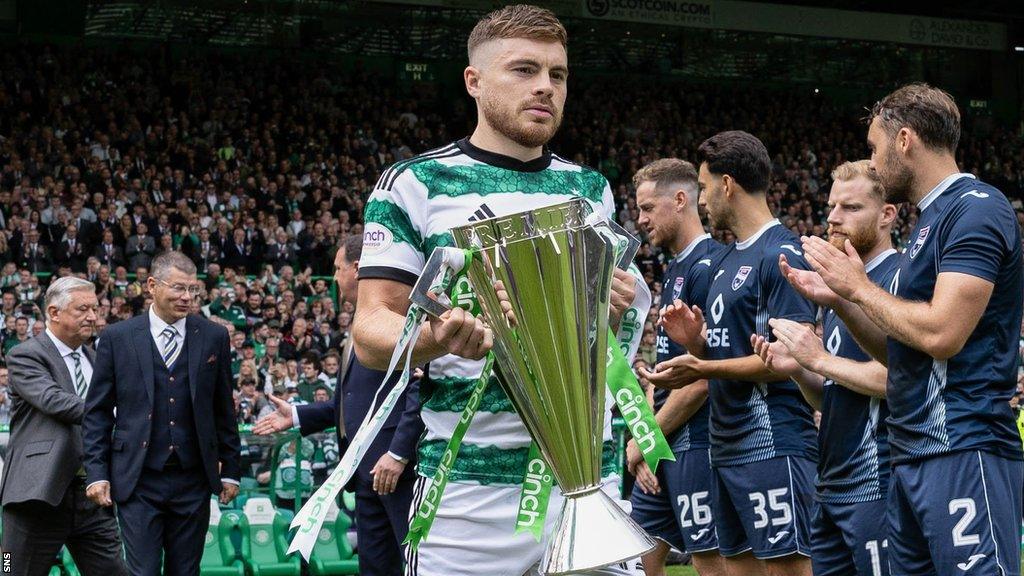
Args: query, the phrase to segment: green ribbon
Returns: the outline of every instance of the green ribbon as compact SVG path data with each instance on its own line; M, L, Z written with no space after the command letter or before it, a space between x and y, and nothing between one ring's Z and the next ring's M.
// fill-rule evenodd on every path
M656 472L660 460L675 461L675 457L663 433L657 423L654 414L638 381L617 342L614 334L609 331L609 342L606 372L608 385L615 401L641 453L652 472Z
M432 478L431 484L411 523L407 536L402 544L409 544L413 550L417 549L421 541L426 538L436 515L441 499L462 442L476 412L488 383L494 362L494 355L492 351L486 357L482 373L475 386L444 453Z
M538 443L532 442L527 459L526 472L520 498L517 515L515 534L526 532L532 534L535 540L539 542L543 534L547 509L554 480L550 469L539 449Z

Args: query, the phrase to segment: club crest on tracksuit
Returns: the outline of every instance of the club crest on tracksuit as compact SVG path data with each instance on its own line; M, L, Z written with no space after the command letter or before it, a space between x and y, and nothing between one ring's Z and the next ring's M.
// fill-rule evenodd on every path
M930 230L930 226L926 226L921 229L916 240L910 249L910 256L912 259L916 256L923 246L927 239Z
M738 271L732 282L731 286L734 291L739 289L745 282L749 274L752 270L752 266L740 266Z
M685 280L686 279L681 276L676 278L673 288L672 297L673 300L677 299L681 293Z

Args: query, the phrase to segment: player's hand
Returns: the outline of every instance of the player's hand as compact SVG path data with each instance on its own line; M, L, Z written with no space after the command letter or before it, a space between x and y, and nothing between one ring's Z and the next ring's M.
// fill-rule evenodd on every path
M800 295L820 306L834 308L840 303L841 299L822 279L818 272L799 269L790 266L785 255L780 255L779 264L781 273Z
M219 497L219 502L222 504L229 504L239 494L239 485L228 482L222 482L222 490Z
M799 363L794 359L785 346L778 342L770 343L762 336L755 334L751 336L751 342L755 352L769 369L776 373L788 378L793 378L800 374L803 369Z
M634 276L626 271L616 268L611 283L611 296L610 301L609 324L614 327L618 327L622 317L635 298L636 294L636 280Z
M253 428L253 432L257 435L266 435L287 430L293 427L293 414L294 406L286 400L271 394L267 398L277 408L274 412L266 415L257 421Z
M506 288L501 280L494 281L494 288L500 304L503 313L510 327L515 327L517 323L516 317Z
M821 341L810 326L785 319L770 319L769 323L778 343L782 344L787 350L790 356L804 368L811 371L817 371L821 361L825 359L830 355L825 351Z
M828 287L840 297L846 300L855 301L857 294L866 286L870 286L871 282L866 275L864 264L848 238L845 242L845 251L841 251L822 238L805 236L801 238L804 251L805 258L814 270L818 272L821 278Z
M634 475L636 479L636 484L644 493L651 494L660 494L660 486L657 477L651 470L646 462L641 460L635 468Z
M379 459L371 471L373 478L373 490L381 495L385 495L393 493L397 486L398 481L406 465L392 457L389 453L385 453Z
M690 354L683 354L656 365L653 373L645 368L639 368L640 374L656 387L670 389L677 389L693 383L706 377L702 371L702 360Z
M637 446L634 439L630 439L626 446L626 461L627 469L631 474L636 475L636 468L639 463L644 461L642 455Z
M86 494L87 498L96 504L102 507L108 507L112 505L112 502L110 494L110 483L107 481L99 481L87 487Z
M688 350L698 350L703 348L704 341L705 319L701 309L698 305L688 306L677 298L673 303L659 310L659 318L658 325L662 327L668 337Z
M455 307L441 315L439 318L431 316L430 321L431 332L436 342L448 352L457 356L473 360L478 360L484 357L490 350L493 344L493 336L491 330L483 323L482 319L474 316L462 308Z

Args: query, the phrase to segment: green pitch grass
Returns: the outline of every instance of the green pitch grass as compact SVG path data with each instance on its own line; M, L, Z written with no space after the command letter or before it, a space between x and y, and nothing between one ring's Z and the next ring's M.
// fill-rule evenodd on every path
M697 576L697 572L690 566L669 566L666 570L667 576Z

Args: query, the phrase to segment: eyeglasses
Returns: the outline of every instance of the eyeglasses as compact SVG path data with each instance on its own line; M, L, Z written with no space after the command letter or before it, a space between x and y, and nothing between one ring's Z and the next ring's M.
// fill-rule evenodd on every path
M187 286L179 284L171 284L161 279L156 278L157 281L168 287L173 294L181 295L187 292L192 297L196 297L202 293L202 286L196 285Z

